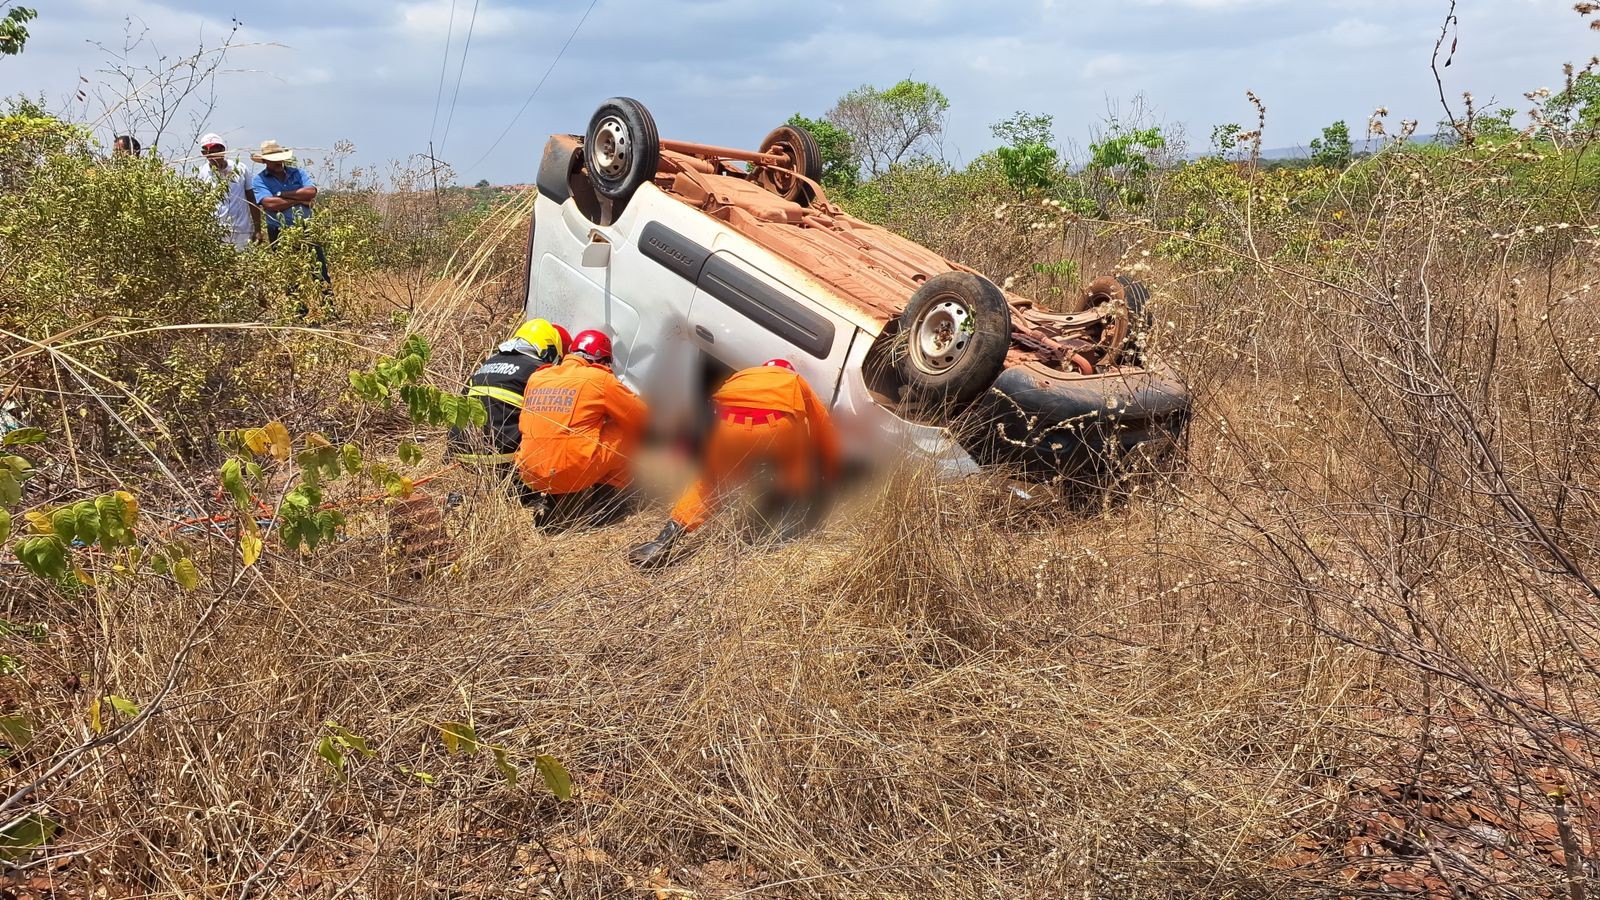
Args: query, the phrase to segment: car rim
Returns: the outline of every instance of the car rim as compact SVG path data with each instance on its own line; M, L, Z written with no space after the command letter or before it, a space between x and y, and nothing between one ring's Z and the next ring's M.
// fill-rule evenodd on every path
M631 137L628 125L616 116L607 116L597 127L595 137L595 146L590 156L591 161L601 174L610 178L616 178L625 174L630 161L631 145Z
M964 355L972 337L970 309L954 298L946 298L937 301L926 310L919 320L913 336L912 353L913 362L919 370L929 374L942 374L956 365Z

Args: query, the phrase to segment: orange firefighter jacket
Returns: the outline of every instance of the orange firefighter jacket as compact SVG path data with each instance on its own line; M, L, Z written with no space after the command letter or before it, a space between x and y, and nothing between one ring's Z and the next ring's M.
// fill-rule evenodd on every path
M647 409L643 401L615 377L610 368L573 354L559 364L538 371L528 379L519 420L521 440L516 459L519 476L535 491L557 495L577 492L602 484L625 488L631 481L630 463L647 424Z
M822 474L829 478L837 473L841 454L837 432L828 411L804 379L796 372L777 366L761 366L735 372L713 395L712 400L719 410L738 409L769 410L791 416L808 436L815 449Z

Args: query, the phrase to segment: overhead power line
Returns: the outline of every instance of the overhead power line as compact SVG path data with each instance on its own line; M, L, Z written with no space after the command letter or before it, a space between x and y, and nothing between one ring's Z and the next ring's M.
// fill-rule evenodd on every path
M541 89L587 20L599 0L590 0L588 6L551 63L515 115L485 153L464 170L463 174L472 170L488 158L509 133Z
M447 143L460 90L465 67L470 48L479 6L479 0L474 0L474 4L458 70L458 76L445 129L440 141L439 150L443 151Z
M432 144L437 128L437 115L442 103L442 90L447 70L448 60L453 30L453 23L456 4L456 0L452 0L445 47L441 65L441 70L436 94L436 98L432 121L430 127L429 143Z

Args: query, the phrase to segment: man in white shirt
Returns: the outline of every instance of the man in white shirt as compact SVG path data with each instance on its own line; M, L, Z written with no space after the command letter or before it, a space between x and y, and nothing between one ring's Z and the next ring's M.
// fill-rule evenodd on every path
M222 226L227 240L242 251L253 240L260 240L262 233L261 212L254 195L250 174L238 165L231 164L226 156L226 146L219 135L213 133L204 135L200 141L202 154L208 161L214 177L226 185L226 192L218 204L215 214Z

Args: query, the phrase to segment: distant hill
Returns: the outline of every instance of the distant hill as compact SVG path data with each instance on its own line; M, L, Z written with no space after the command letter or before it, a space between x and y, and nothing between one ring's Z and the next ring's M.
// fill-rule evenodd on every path
M1288 161L1309 159L1312 153L1307 145L1265 148L1261 151L1261 159L1268 161ZM1355 153L1369 153L1380 145L1380 141L1370 141L1359 140L1354 142ZM1407 142L1418 144L1429 144L1438 142L1440 137L1437 133L1426 135L1413 135ZM1191 154L1189 159L1197 159L1212 155L1208 152Z

